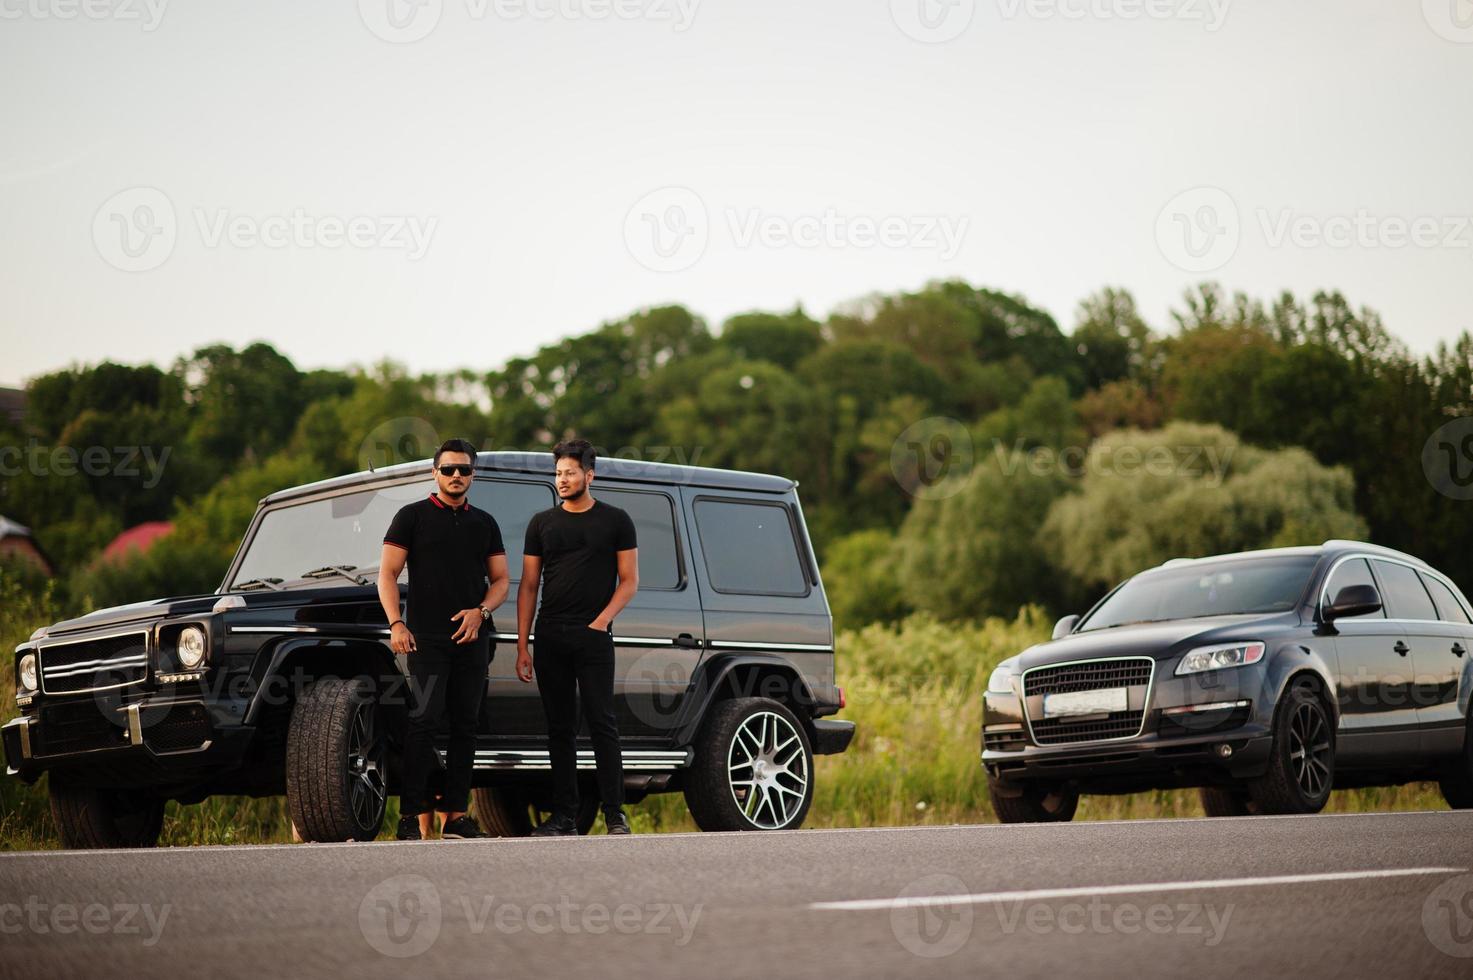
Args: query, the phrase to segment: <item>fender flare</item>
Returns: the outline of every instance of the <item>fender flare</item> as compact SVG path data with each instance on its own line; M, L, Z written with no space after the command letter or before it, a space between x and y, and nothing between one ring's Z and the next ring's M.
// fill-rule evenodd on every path
M335 662L322 671L322 675L340 675L342 661L363 658L371 667L369 673L376 679L382 693L394 685L401 685L408 704L412 706L413 688L407 684L408 676L399 663L399 659L382 639L357 635L340 635L320 634L307 637L289 637L278 640L264 660L265 665L257 676L253 671L254 688L244 718L245 725L254 724L278 683L286 683L288 691L292 682L286 673L289 664L309 651L319 651ZM309 676L317 676L315 672L309 672Z
M775 654L737 653L713 655L700 661L688 690L680 720L673 730L675 745L687 745L693 742L710 708L729 679L740 671L755 668L789 675L793 683L789 690L797 695L796 702L785 701L813 738L812 725L813 712L807 708L817 703L801 672L789 661ZM761 691L742 692L742 696L765 696Z

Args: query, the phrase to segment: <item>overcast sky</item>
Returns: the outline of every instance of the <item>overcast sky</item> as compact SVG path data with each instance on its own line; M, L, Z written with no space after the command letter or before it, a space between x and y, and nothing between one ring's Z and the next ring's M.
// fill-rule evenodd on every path
M397 359L414 369L485 368L646 305L682 302L714 325L737 311L802 306L819 318L848 299L952 277L1021 294L1071 328L1078 300L1107 283L1128 287L1158 329L1186 286L1206 277L1262 297L1334 287L1375 310L1418 352L1473 326L1473 7L1468 0L348 0L0 0L0 324L0 385L79 361L167 362L207 342L266 340L306 368Z

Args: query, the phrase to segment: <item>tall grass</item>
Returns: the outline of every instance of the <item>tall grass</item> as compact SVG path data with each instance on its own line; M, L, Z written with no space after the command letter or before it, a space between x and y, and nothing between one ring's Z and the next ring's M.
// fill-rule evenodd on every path
M894 625L875 625L840 635L836 670L849 704L841 716L857 722L857 736L846 754L816 759L816 794L807 827L854 827L989 822L994 820L980 763L981 693L997 662L1048 636L1049 624L1041 608L1028 607L1012 620L990 619L977 623L951 623L916 614ZM291 829L283 799L216 798L194 806L168 805L161 844L178 845L290 841ZM42 784L27 788L17 780L0 778L0 849L56 847ZM1075 819L1098 820L1202 816L1195 791L1162 791L1119 797L1085 797ZM1446 808L1435 786L1420 784L1403 787L1336 792L1327 810L1339 812ZM0 640L6 651L29 635L30 624L53 621L59 615L48 592L25 596L0 578ZM680 795L653 796L630 810L635 832L695 831ZM0 676L0 720L15 715L13 676L8 657ZM398 808L391 802L385 833L393 827Z

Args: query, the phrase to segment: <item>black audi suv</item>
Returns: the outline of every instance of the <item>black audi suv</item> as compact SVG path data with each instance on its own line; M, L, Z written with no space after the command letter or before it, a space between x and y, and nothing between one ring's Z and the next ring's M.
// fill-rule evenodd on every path
M1469 700L1473 682L1473 619L1468 601L1451 580L1411 555L1360 542L1332 540L1319 545L1169 561L1121 583L1083 616L1064 616L1050 639L1002 662L991 675L984 697L982 757L996 814L1004 823L1071 820L1081 793L1118 794L1161 788L1198 787L1208 816L1318 812L1334 789L1435 780L1453 808L1473 808L1473 745L1470 741Z

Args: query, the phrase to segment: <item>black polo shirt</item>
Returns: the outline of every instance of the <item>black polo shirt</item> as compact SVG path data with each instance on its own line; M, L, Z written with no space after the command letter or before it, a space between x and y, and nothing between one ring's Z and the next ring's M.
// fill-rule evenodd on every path
M404 506L396 514L385 535L384 542L406 550L409 577L406 622L412 632L429 636L451 636L459 626L450 618L461 610L479 607L488 586L487 559L505 552L500 528L492 515L465 502L453 508L433 493L426 499ZM489 620L483 628L483 634L495 630Z

